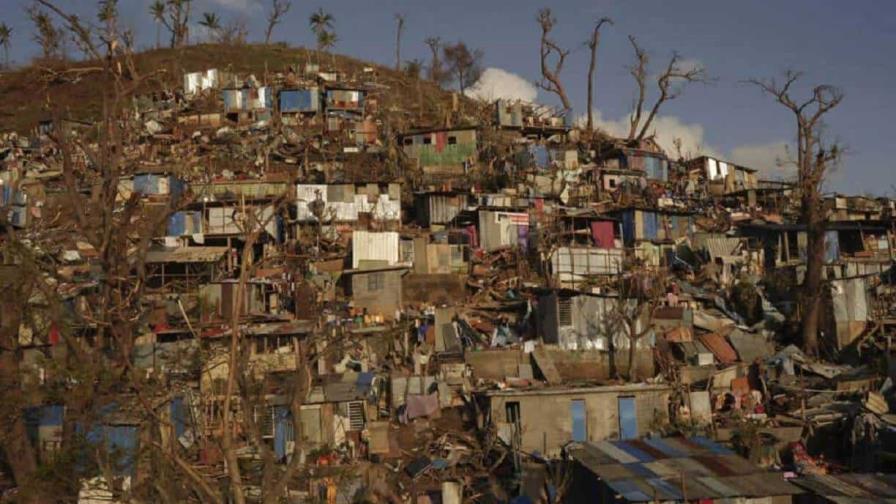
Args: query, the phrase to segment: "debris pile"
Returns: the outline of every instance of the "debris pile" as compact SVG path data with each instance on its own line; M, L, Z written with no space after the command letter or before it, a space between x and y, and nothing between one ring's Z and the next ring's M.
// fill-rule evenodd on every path
M185 73L179 88L136 98L110 138L102 125L54 118L27 135L7 133L0 137L0 194L5 302L19 381L28 399L21 409L30 447L42 463L74 448L74 432L104 455L98 467L77 469L82 502L150 493L159 467L178 475L173 500L201 500L235 484L251 499L273 491L291 502L365 498L385 502L546 502L596 493L632 501L781 497L820 492L833 501L849 485L866 486L867 474L891 468L896 422L892 339L896 325L894 200L836 195L825 200L825 251L817 348L802 351L800 287L807 263L807 230L798 213L799 185L759 180L757 170L708 156L674 160L649 138L633 142L581 130L557 113L532 103L478 102L451 96L446 120L415 124L372 69L356 72L298 63L270 76L240 75L214 68Z

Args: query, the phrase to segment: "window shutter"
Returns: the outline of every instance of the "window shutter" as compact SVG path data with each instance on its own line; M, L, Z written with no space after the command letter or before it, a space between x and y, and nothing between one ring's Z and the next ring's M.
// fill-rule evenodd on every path
M364 407L362 401L352 401L348 403L348 410L350 430L353 431L359 431L364 429L365 422L364 419Z

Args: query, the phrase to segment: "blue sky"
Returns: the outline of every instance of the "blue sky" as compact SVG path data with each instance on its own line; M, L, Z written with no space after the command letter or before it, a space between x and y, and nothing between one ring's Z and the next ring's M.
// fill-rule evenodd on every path
M616 22L603 32L596 87L601 124L611 130L618 128L630 109L634 88L626 68L633 56L626 37L632 33L651 54L653 65L661 65L675 49L688 59L702 63L717 81L709 86L695 85L664 109L656 130L661 144L669 145L674 137L682 138L688 150L709 152L760 168L769 175L787 175L791 170L775 166L775 159L784 156L783 146L793 140L795 125L790 113L742 80L779 75L789 67L806 72L799 90L805 93L812 84L835 84L847 92L845 101L828 119L828 135L848 146L849 154L828 185L831 190L850 193L895 194L896 168L891 163L888 148L895 139L890 118L896 116L896 101L890 95L896 84L896 2L865 0L846 2L827 0L753 0L746 2L707 0L635 0L601 1L565 0L550 2L558 21L555 38L563 45L574 49L562 74L578 114L584 114L588 54L583 45L595 20L606 15ZM313 43L306 17L321 5L335 16L339 52L387 64L394 63L394 13L403 12L407 20L403 41L402 59L426 58L429 52L422 40L434 34L447 41L462 40L485 51L484 66L501 69L531 82L538 78L538 30L533 17L545 2L523 0L381 1L362 0L294 1L293 10L275 32L274 39L302 45ZM194 0L194 14L213 9L225 19L240 15L248 21L254 41L263 37L267 0ZM24 10L26 0L2 0L5 21L13 27L13 60L26 61L36 52ZM141 46L154 44L156 30L146 10L151 0L120 0L125 24L135 27ZM525 83L493 71L494 83L501 91L528 94L533 90ZM92 0L61 0L59 4L88 16L97 2ZM557 103L552 96L540 91L538 101Z

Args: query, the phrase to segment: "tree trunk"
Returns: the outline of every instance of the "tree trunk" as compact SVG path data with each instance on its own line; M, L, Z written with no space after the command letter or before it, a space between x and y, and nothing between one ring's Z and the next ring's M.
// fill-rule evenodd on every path
M635 368L635 356L637 343L638 339L634 337L631 337L630 340L628 360L628 367L627 374L629 378L629 381L633 381L633 382L637 380L637 374Z
M593 38L589 46L591 51L589 68L588 73L587 98L587 129L589 132L593 131L593 106L594 74L596 67L596 54L599 43L599 33L596 29Z
M20 358L16 349L18 347L17 340L22 308L16 301L21 299L19 289L11 289L9 283L3 281L5 294L9 296L6 301L0 303L0 357L0 394L7 399L2 402L7 409L4 413L4 420L0 425L4 431L0 436L2 443L2 449L17 486L23 487L27 485L37 469L36 455L27 434L20 401L22 394L20 385L21 371L19 366Z
M401 68L400 48L401 34L401 28L400 24L397 31L396 40L396 63L395 70L400 72Z
M809 210L807 217L807 266L803 284L802 315L802 338L804 350L808 355L817 356L819 348L818 332L820 324L822 277L825 249L825 232L822 218L816 214L819 210Z

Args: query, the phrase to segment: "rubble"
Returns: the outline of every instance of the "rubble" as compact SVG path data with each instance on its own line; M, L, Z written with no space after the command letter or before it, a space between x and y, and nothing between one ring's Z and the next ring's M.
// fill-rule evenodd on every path
M77 362L79 339L97 346L96 291L137 284L132 341L105 342L127 358L115 372L138 374L137 384L109 387L122 418L100 415L98 437L126 452L129 464L81 478L81 502L112 498L145 483L149 461L136 452L163 448L215 485L226 477L227 456L247 466L297 467L283 495L321 499L365 493L400 502L477 502L544 499L532 489L561 463L580 464L588 474L543 483L555 492L596 491L631 502L750 498L790 499L799 494L860 497L882 484L869 474L890 468L896 426L894 372L896 206L893 201L836 195L826 200L828 240L821 355L807 355L798 348L796 296L805 265L806 234L794 208L796 186L759 180L757 170L714 158L672 159L648 139L638 144L580 131L559 114L530 103L466 103L450 124L410 124L382 106L393 89L335 69L288 70L289 77L239 75L214 68L185 73L175 97L144 97L132 123L136 137L121 154L124 170L111 182L98 177L94 161L79 147L94 140L77 129L44 124L29 137L6 133L0 140L0 200L4 245L21 245L39 260L54 288L21 301L38 314L18 325L19 368L36 391L27 420L33 446L46 458L67 443L61 424L76 408L62 405L69 382L54 375L60 362ZM98 194L103 183L115 185L114 216L83 215L67 204L67 194ZM87 220L123 219L117 235L98 241ZM258 469L244 471L247 494L267 483ZM225 427L236 431L232 453L220 443ZM80 140L66 145L46 131L64 131ZM117 250L128 259L110 271L108 255ZM225 407L234 407L235 425L225 426Z

